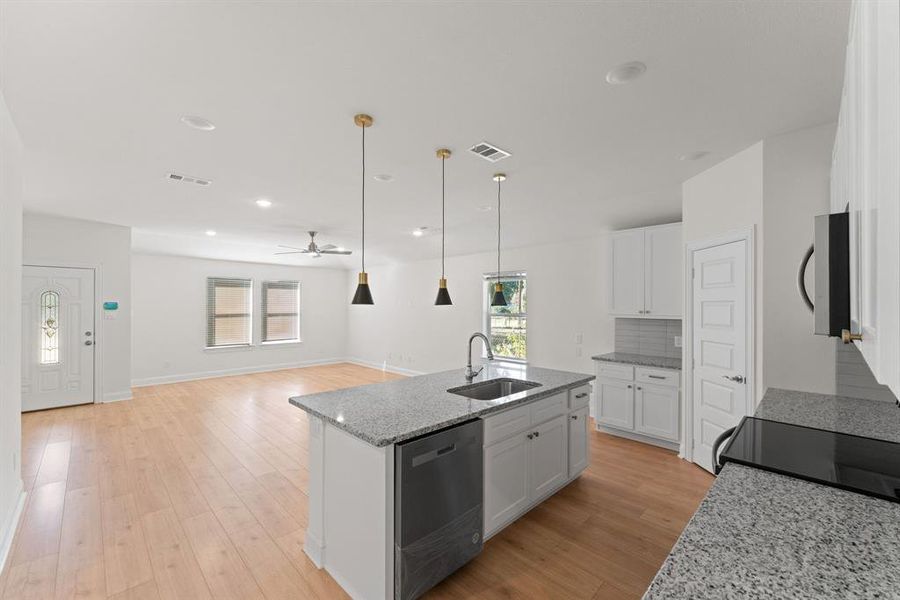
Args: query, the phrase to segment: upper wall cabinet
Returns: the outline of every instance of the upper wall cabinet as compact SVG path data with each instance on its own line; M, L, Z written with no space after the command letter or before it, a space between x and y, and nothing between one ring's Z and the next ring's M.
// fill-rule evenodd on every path
M626 317L682 319L682 288L683 276L682 259L683 251L681 222L667 225L613 232L611 236L611 250L610 313L614 316Z
M856 343L876 378L900 397L900 2L896 0L854 1L849 32L842 98L834 149L831 179L831 208L834 213L850 208L851 291L851 329L863 337Z

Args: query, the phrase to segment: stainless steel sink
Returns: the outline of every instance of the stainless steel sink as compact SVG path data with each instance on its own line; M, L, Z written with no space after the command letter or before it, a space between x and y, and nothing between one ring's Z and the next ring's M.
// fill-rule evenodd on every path
M499 378L449 389L448 388L447 392L477 400L493 400L504 397L541 386L540 383L522 380L507 378Z

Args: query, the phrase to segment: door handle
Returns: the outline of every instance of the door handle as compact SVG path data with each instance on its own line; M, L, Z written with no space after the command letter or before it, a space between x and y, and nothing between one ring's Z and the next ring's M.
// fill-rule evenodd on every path
M576 415L571 415L571 419L573 420L577 420L578 418L578 416Z
M581 392L583 393L576 394L575 398L578 399L586 397L589 394L586 392Z
M722 377L725 379L736 382L737 383L745 383L745 380L746 381L744 377L740 375L731 376L723 375Z
M93 345L93 341L92 340L88 340L84 342L85 347L86 346L91 346Z

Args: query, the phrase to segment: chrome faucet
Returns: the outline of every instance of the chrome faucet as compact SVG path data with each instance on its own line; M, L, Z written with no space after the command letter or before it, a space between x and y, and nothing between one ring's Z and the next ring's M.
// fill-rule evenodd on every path
M465 373L466 380L471 382L474 377L481 373L484 367L484 366L481 367L475 372L472 367L472 343L476 338L480 338L483 342L487 353L488 360L493 360L494 356L491 347L490 342L486 336L479 332L475 332L470 337L468 343L468 358Z

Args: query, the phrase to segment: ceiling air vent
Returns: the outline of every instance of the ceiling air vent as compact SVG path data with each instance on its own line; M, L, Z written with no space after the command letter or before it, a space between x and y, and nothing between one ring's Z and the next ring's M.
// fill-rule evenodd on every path
M203 187L208 186L212 183L210 180L187 175L173 172L168 174L167 178L171 181L174 181L184 183L192 183Z
M473 153L481 157L490 162L497 162L512 155L512 154L485 141L483 141L468 149Z

